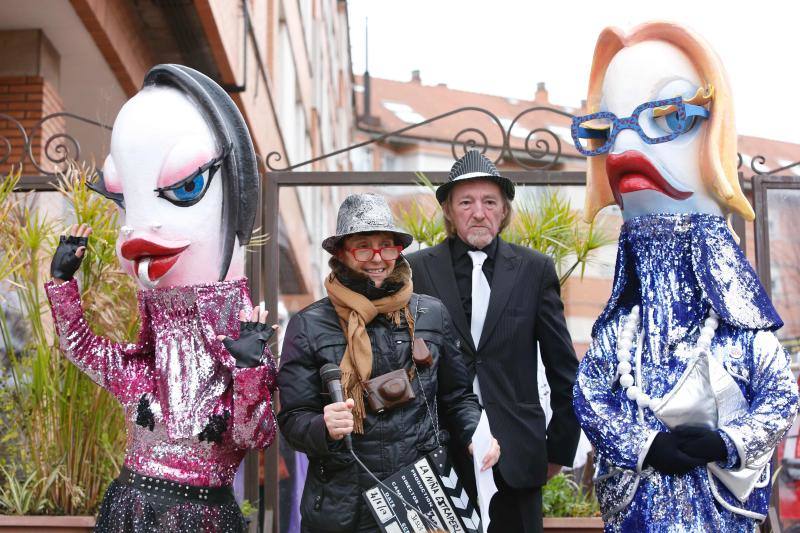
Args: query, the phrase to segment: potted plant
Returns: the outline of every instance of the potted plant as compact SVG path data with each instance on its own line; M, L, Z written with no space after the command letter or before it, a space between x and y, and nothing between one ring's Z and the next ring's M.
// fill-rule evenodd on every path
M552 532L593 533L603 531L603 522L600 516L599 505L592 489L587 489L574 479L572 472L562 472L549 480L542 490L544 525L544 530Z
M71 221L54 219L36 206L44 197L13 192L20 176L18 172L5 177L0 184L0 239L4 243L0 263L0 335L2 339L0 394L0 416L7 430L0 438L0 522L0 530L29 531L88 531L94 524L94 516L110 480L118 474L124 448L125 431L122 413L116 400L77 369L60 354L50 319L49 305L43 293L43 284L48 279L49 262L59 237ZM91 224L94 231L87 260L83 262L79 278L84 289L82 295L90 325L118 340L131 339L138 329L135 290L130 278L119 271L116 260L117 210L111 203L92 193L86 186L86 179L93 174L88 168L72 167L61 179L58 194L68 203L75 222Z

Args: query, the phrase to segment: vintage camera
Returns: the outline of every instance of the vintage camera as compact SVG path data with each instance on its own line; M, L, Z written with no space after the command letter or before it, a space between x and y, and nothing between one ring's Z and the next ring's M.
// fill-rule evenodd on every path
M414 400L415 396L406 370L402 369L396 370L363 382L363 386L366 394L369 407L373 413L379 414Z

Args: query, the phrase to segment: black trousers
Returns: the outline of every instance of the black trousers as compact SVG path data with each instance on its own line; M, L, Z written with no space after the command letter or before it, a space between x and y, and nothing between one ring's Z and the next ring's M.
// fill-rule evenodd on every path
M494 469L494 478L498 491L491 500L489 511L490 517L490 523L488 533L539 533L543 532L542 511L542 496L541 487L521 489L512 488L504 480L498 469Z

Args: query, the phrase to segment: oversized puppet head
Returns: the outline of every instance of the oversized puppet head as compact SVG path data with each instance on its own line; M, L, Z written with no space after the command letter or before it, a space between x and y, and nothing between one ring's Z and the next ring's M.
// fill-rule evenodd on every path
M605 28L598 39L594 54L587 102L590 114L573 119L572 133L576 146L588 159L588 185L585 216L590 221L603 206L616 203L623 209L623 218L655 213L704 213L722 215L735 211L751 221L754 214L739 185L737 171L737 137L734 125L732 101L725 73L718 57L701 38L685 28L672 23L656 22L640 25L627 35L615 28Z
M249 242L259 197L258 171L251 139L241 114L225 91L205 75L185 66L165 64L153 67L146 76L142 89L123 106L113 126L110 154L104 163L102 178L93 188L116 202L122 210L124 221L116 248L123 268L144 288L165 287L214 282L243 275L243 255L241 247Z

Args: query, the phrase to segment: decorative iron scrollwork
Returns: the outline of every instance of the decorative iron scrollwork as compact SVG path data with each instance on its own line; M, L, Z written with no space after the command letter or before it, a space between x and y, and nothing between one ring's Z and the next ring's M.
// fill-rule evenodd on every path
M756 155L751 159L750 168L755 175L774 175L789 169L800 166L800 161L798 161L772 169L761 169L756 166L764 166L767 160L763 155Z
M36 168L45 175L54 175L58 172L65 170L65 163L69 160L80 160L80 142L73 136L64 132L55 133L46 139L43 146L42 157L47 159L56 169L52 172L48 171L35 160L33 153L33 141L46 122L62 117L73 119L108 130L112 130L111 126L68 112L60 112L45 116L33 126L27 141L25 153L27 157Z
M565 117L571 120L574 115L552 107L536 106L524 110L517 115L509 125L506 135L508 141L506 148L509 155L516 164L527 170L539 169L544 170L552 168L558 163L562 153L562 143L559 135L550 129L545 127L536 128L530 131L525 138L523 148L526 155L532 159L545 163L534 166L529 165L519 159L510 141L513 130L523 116L536 112L549 112ZM551 149L550 140L543 138L535 139L535 149L530 146L531 140L541 134L545 134L551 138L555 145L555 150ZM545 161L548 157L552 158L549 162Z
M26 131L22 124L15 118L9 115L0 112L0 122L5 121L11 123L20 133L24 142L24 146L28 146L28 136ZM13 148L11 140L6 136L2 136L0 139L4 146L4 151L2 157L0 157L0 164L4 164L8 160L12 153ZM27 150L23 150L23 155L27 153Z
M394 131L382 133L376 130L363 130L369 133L381 134L375 138L292 165L281 168L276 167L271 163L280 161L284 158L281 153L276 151L270 152L264 159L266 168L271 171L290 171L355 149L386 140L393 137L403 137L405 133L415 129L460 113L473 112L481 113L490 118L499 129L502 141L499 146L492 146L486 132L477 127L464 128L457 133L450 142L452 155L456 159L462 157L458 153L459 144L464 153L470 149L477 149L486 154L486 150L497 148L499 152L497 157L493 162L497 163L505 155L507 144L507 134L501 120L492 112L480 107L469 106L456 109Z
M12 124L19 132L19 137L0 136L0 150L4 150L0 159L0 165L8 162L21 165L29 161L42 175L53 176L66 169L67 160L80 160L80 143L75 137L63 131L58 131L43 139L42 152L38 162L34 154L34 144L41 136L45 123L57 119L64 119L69 118L111 131L111 126L68 112L58 112L46 116L34 124L30 131L26 130L19 120L7 114L0 114L0 122L4 121ZM14 149L12 141L22 141L21 155L18 161L8 161ZM48 171L46 161L52 164L53 169Z
M507 142L506 131L497 115L481 107L459 107L459 108L405 127L398 130L382 133L377 130L362 130L368 133L381 134L374 138L299 163L281 168L276 167L271 163L281 161L283 157L280 152L270 152L264 159L264 163L267 169L274 171L283 171L292 170L359 148L384 141L392 137L403 137L405 133L414 129L460 113L473 112L482 113L490 118L497 125L503 142L498 146L499 154L493 162L497 163L504 155ZM475 127L461 129L450 142L450 150L456 159L460 157L456 148L460 144L465 154L467 150L474 148L484 153L491 148L495 148L489 141L489 137L482 129ZM478 140L472 135L477 135Z

